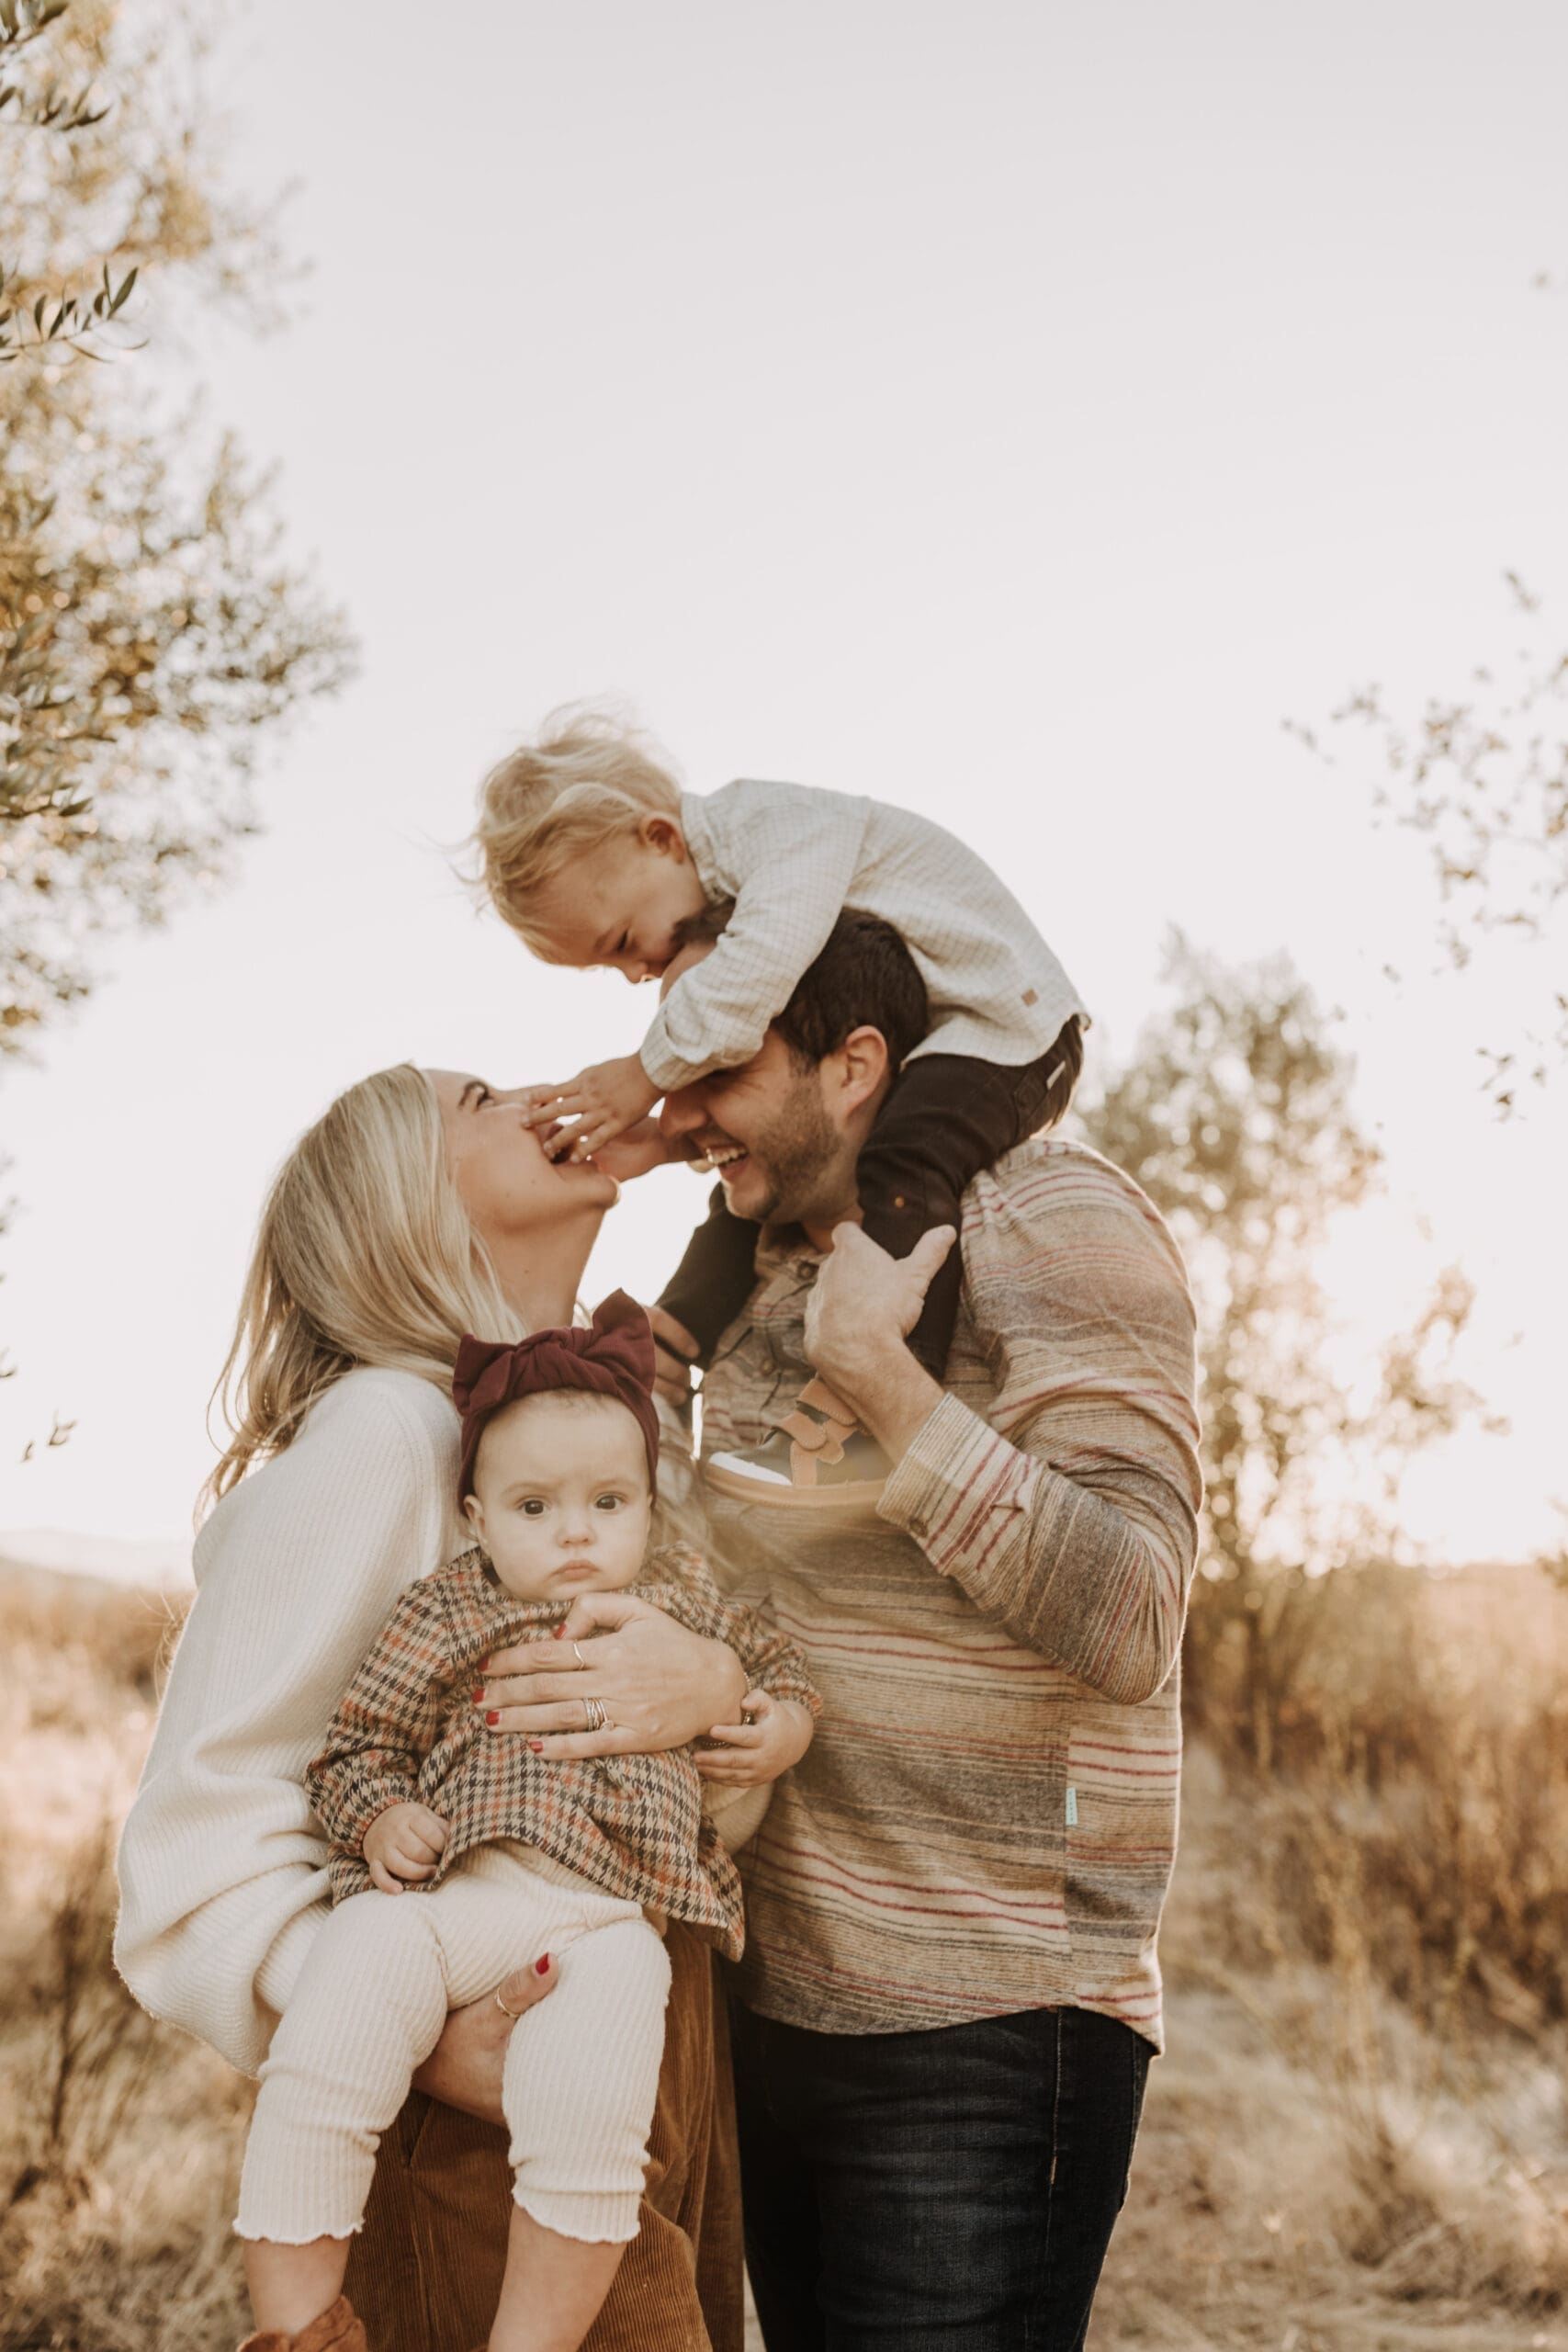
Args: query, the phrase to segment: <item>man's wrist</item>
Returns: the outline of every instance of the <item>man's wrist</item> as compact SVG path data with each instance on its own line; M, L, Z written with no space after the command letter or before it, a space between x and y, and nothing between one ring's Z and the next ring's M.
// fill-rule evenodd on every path
M855 1411L861 1422L893 1461L899 1460L946 1392L911 1353L902 1338L867 1338L830 1367L823 1367L823 1376Z

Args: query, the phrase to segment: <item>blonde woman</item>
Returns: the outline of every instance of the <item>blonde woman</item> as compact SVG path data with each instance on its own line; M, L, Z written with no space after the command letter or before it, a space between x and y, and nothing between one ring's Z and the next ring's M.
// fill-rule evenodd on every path
M343 1093L284 1162L265 1204L225 1377L233 1434L214 1475L196 1553L197 1592L121 1849L118 1964L139 1999L254 2075L327 1908L325 1842L302 1782L343 1687L403 1589L465 1547L456 1507L458 1419L449 1397L452 1365L466 1330L504 1340L570 1319L586 1261L617 1185L604 1166L552 1164L514 1093L468 1076L400 1066ZM517 1971L483 2000L453 2014L381 2158L347 2288L378 2352L468 2352L483 2338L504 2259L511 2193L501 2105L502 2064L513 2018L554 1984L549 1955L519 1951ZM727 2066L715 2037L709 1954L689 1931L674 1928L668 1941L673 1978L641 2226L584 2352L739 2352L739 2211ZM737 1711L747 1677L728 1649L631 1603L624 1625L592 1643L592 1693L625 1736L644 1749L679 1747ZM560 1753L587 1716L568 1644L495 1658L487 1719L497 1732L526 1730Z

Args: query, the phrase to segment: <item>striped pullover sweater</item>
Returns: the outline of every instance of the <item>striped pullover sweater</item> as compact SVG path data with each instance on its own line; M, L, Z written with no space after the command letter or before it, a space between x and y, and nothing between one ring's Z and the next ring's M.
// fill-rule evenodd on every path
M749 1928L741 1995L761 2014L822 2031L874 2033L929 2028L1058 2004L1110 2014L1162 2047L1157 1928L1176 1849L1180 1739L1178 1658L1201 1502L1192 1305L1177 1246L1150 1202L1126 1175L1084 1146L1041 1136L979 1175L964 1200L964 1295L942 1398L897 1466L874 1520L830 1523L710 1495L712 1531L736 1591L770 1597L775 1623L804 1650L824 1704L813 1747L784 1781L743 1864ZM756 1442L804 1378L803 1317L818 1259L795 1229L762 1237L757 1291L720 1345L704 1385L704 1452Z

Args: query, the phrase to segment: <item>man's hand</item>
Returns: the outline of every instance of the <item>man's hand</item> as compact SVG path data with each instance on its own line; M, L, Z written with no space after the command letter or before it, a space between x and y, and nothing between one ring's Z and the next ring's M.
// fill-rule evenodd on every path
M448 1840L447 1823L424 1805L410 1802L392 1804L377 1816L364 1834L361 1849L376 1888L392 1894L402 1893L404 1883L418 1883L431 1879Z
M808 1708L796 1701L776 1699L760 1688L749 1691L741 1703L742 1722L712 1726L707 1737L724 1744L719 1749L698 1749L694 1758L698 1773L707 1781L728 1786L755 1786L776 1780L803 1757L810 1744L816 1724Z
M928 1231L907 1258L896 1261L865 1235L858 1225L846 1221L834 1228L833 1248L819 1268L807 1307L803 1342L807 1359L852 1408L892 1461L897 1463L945 1392L903 1344L918 1319L927 1287L957 1238L951 1226Z
M525 1114L530 1125L554 1126L543 1146L550 1159L583 1160L649 1114L660 1098L660 1091L648 1077L637 1056L633 1055L589 1067L563 1084L536 1087L525 1099Z
M908 1257L896 1260L868 1238L857 1223L847 1221L834 1227L832 1250L820 1266L805 1311L804 1346L807 1358L827 1381L852 1399L851 1389L888 1363L919 1319L928 1286L958 1238L950 1225L924 1234Z

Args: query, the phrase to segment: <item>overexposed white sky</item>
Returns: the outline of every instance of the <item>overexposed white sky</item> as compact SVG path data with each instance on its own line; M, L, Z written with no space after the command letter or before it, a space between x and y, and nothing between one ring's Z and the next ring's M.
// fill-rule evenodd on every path
M1364 1114L1388 1151L1388 1203L1335 1258L1342 1300L1374 1343L1444 1260L1461 1259L1483 1293L1466 1368L1515 1430L1456 1444L1410 1484L1411 1529L1449 1557L1508 1555L1553 1539L1568 1274L1551 1178L1568 1145L1568 1080L1501 1126L1474 1092L1479 1043L1513 1040L1544 979L1543 955L1499 951L1461 981L1431 978L1433 905L1420 844L1371 827L1367 770L1316 765L1283 730L1370 677L1416 696L1514 642L1498 576L1509 565L1550 598L1568 641L1568 295L1531 288L1538 269L1568 277L1567 16L1556 6L1388 0L1286 12L1242 5L728 5L417 7L283 1L239 18L221 60L242 184L300 178L290 243L315 264L305 319L284 336L201 352L216 413L281 469L280 500L364 641L358 684L305 722L265 783L266 837L246 851L239 888L110 954L114 976L32 1072L6 1076L1 1120L24 1213L1 1248L0 1321L21 1371L0 1390L0 1527L177 1536L211 1456L201 1426L267 1171L340 1086L404 1056L533 1080L636 1046L646 1008L617 978L547 971L465 902L437 846L464 833L481 769L557 702L608 690L630 699L699 790L740 774L788 776L903 800L959 829L1003 869L1098 1011L1095 1048L1132 1046L1171 922L1233 961L1284 948L1348 1018ZM703 1192L673 1170L632 1191L609 1221L589 1285L656 1291ZM57 1407L79 1423L68 1446L22 1466L15 1457Z

